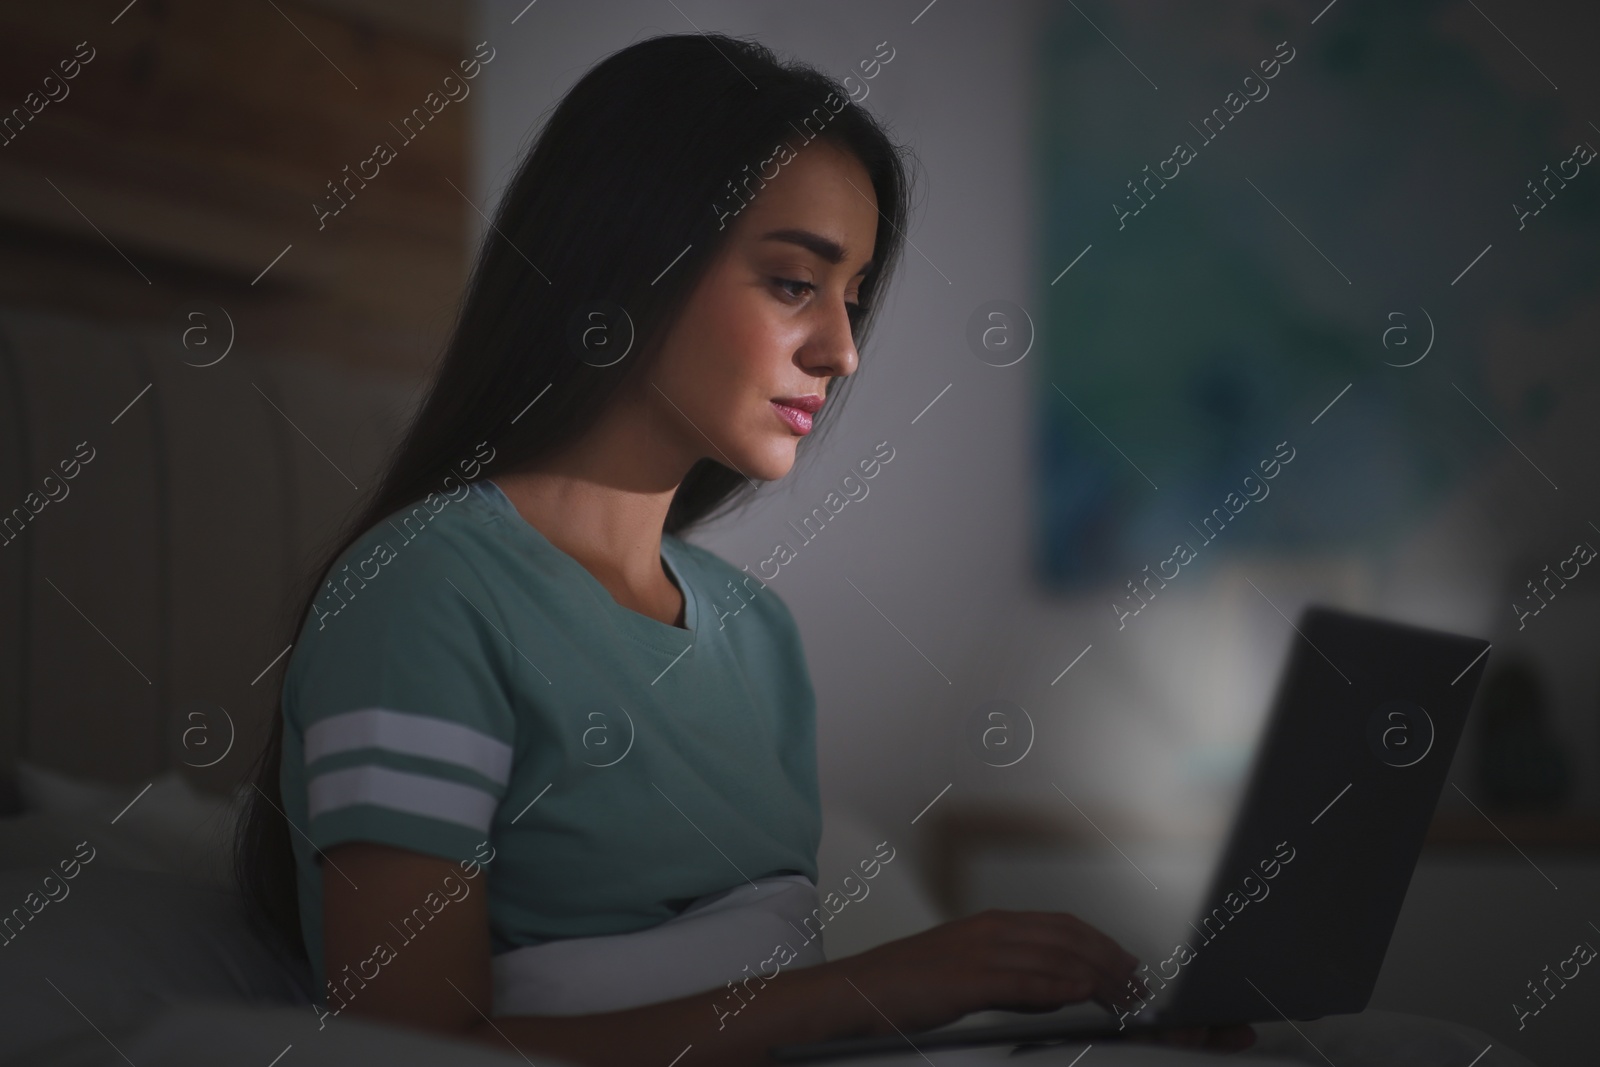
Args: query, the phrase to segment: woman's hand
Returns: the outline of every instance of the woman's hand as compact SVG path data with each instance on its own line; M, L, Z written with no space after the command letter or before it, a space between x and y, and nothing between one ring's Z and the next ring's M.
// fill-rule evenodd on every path
M946 923L820 967L850 981L869 1006L867 1034L928 1029L952 1022L971 1012L988 1009L1043 1012L1092 998L1112 1010L1129 1002L1133 990L1146 991L1133 977L1139 961L1106 935L1069 913L992 910Z
M1042 1013L1091 999L1114 1012L1133 1008L1137 996L1147 999L1151 991L1136 971L1140 961L1105 934L1069 913L992 910L930 928L923 932L816 968L831 982L847 978L864 1004L868 1026L856 1032L862 1035L917 1031L938 1027L981 1009ZM1240 1050L1254 1044L1255 1033L1247 1024L1221 1027L1188 1027L1148 1032L1131 1039L1217 1050Z

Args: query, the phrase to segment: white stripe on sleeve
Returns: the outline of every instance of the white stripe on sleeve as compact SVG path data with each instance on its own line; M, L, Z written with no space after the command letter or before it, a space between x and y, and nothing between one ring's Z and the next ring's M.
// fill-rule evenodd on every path
M458 722L381 708L371 708L334 714L308 727L304 735L304 760L308 766L324 756L355 749L372 748L441 761L472 770L501 785L508 784L513 753L511 746L495 737Z
M470 785L369 765L326 772L311 778L308 784L308 805L310 818L358 804L368 804L406 814L420 815L464 825L480 832L487 831L499 802L496 797Z

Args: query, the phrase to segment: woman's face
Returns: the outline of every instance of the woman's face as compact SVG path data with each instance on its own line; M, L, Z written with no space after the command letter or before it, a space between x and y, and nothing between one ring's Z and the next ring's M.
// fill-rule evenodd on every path
M726 242L693 294L641 387L652 425L671 440L659 442L683 454L685 470L701 457L710 457L757 481L781 478L792 468L797 440L809 429L810 417L774 403L785 399L804 406L819 404L833 379L854 373L859 362L851 330L859 289L873 258L878 208L868 172L854 156L821 139L801 147L772 180L759 187L730 221Z

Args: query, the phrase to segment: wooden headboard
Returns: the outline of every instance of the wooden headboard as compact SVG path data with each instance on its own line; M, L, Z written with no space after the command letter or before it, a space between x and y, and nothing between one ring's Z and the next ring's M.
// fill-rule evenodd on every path
M270 715L288 627L285 611L317 549L368 489L453 321L470 254L471 100L460 90L443 110L428 101L475 51L471 5L458 0L288 0L250 6L174 0L158 4L10 5L0 15L0 84L10 119L0 157L0 792L13 759L135 788L173 767L213 791L239 783ZM419 105L435 118L333 224L321 225L314 204Z
M18 759L106 782L133 785L175 767L204 789L223 790L239 783L276 709L274 697L289 616L314 556L363 496L421 394L415 377L233 350L220 360L227 328L213 310L211 345L186 347L179 333L134 332L20 309L0 310L0 762Z

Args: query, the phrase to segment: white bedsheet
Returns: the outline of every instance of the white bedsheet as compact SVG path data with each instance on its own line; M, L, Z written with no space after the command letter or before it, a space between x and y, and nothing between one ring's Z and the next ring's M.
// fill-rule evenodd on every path
M48 1067L212 1067L215 1063L268 1064L293 1045L279 1067L335 1067L376 1062L395 1067L527 1067L521 1055L345 1017L322 1021L288 971L248 935L228 895L165 875L91 866L75 880L70 898L51 906L0 954L0 1066ZM786 968L823 962L819 937L806 942L802 924L816 897L812 883L793 875L707 897L666 924L565 959L555 951L506 960L496 974L497 1007L548 1012L598 1010L716 987L767 959L770 947L749 960L750 947L787 943L800 953ZM1371 1010L1361 1015L1262 1026L1259 1047L1232 1057L1163 1047L1097 1042L1080 1062L1083 1044L1057 1045L1011 1057L1009 1047L933 1051L929 1058L940 1067L1187 1067L1232 1062L1242 1067L1299 1067L1304 1064L1365 1067L1534 1067L1528 1060L1465 1025ZM926 1067L928 1061L908 1046L906 1053L833 1062L833 1067ZM38 882L39 870L25 868L0 874L7 899L19 899ZM562 991L549 984L554 967L561 969ZM561 1067L549 1057L537 1057L540 1067ZM665 1050L660 1063L668 1063L678 1050Z
M22 1059L0 1058L0 1064L33 1067L160 1067L215 1067L217 1063L268 1064L291 1047L281 1067L342 1067L380 1063L388 1067L527 1067L528 1060L513 1050L455 1041L351 1018L331 1021L323 1031L309 1008L178 1003L136 1029L99 1034L88 1031L47 1050L36 1049ZM1529 1061L1496 1044L1467 1028L1394 1013L1370 1012L1355 1016L1297 1024L1318 1050L1283 1023L1266 1027L1266 1047L1277 1047L1277 1027L1300 1045L1288 1055L1266 1051L1227 1055L1144 1045L1107 1043L1060 1045L1012 1056L1008 1048L935 1050L928 1060L909 1048L905 1054L834 1061L827 1067L926 1067L931 1060L938 1067L1226 1067L1303 1067L1307 1064L1365 1067L1530 1067ZM541 1067L563 1067L561 1062L540 1054L531 1058ZM659 1063L668 1063L674 1053L665 1049Z
M775 964L767 964L779 943L788 946L795 956L782 970L824 962L821 936L806 937L817 930L816 920L808 929L803 922L819 904L815 885L799 874L768 877L702 897L678 915L652 928L628 934L566 939L519 948L492 958L495 1015L573 1015L625 1009L718 988L763 972L771 979Z

